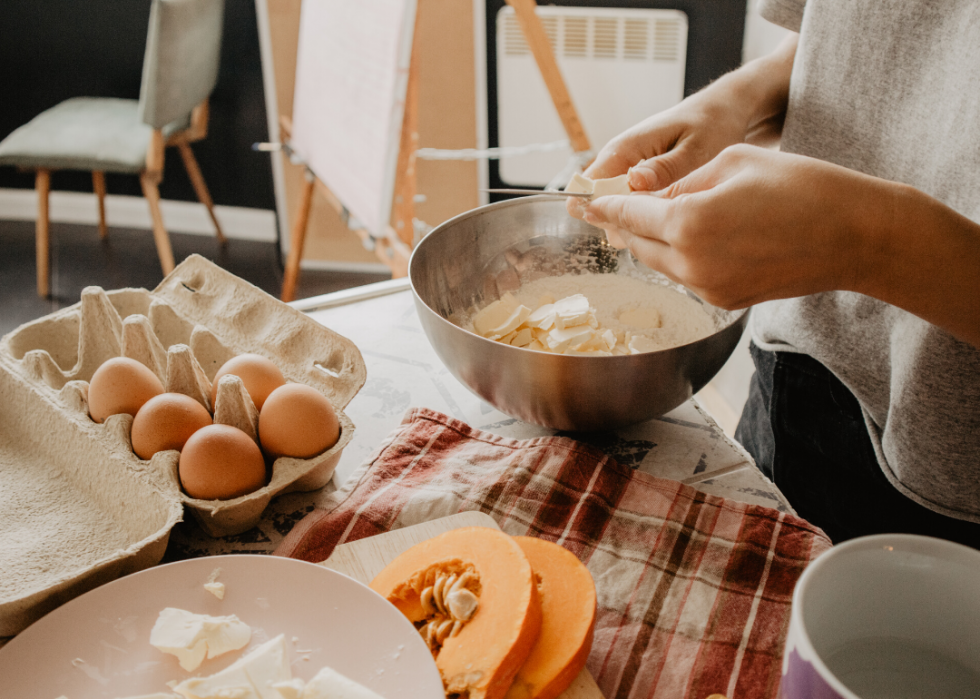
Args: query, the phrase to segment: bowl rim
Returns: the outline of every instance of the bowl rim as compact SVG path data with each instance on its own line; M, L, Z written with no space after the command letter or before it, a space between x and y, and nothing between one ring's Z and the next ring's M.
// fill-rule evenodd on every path
M707 341L743 322L742 334L747 326L746 315L751 311L752 306L730 311L710 304L693 291L675 282L656 270L651 270L664 277L673 284L680 286L703 305L732 314L730 321L709 335L690 342L662 349L626 355L596 356L561 354L508 345L486 338L451 321L431 306L421 295L416 287L413 271L415 261L420 249L436 234L471 217L482 214L489 209L500 209L524 205L525 202L556 202L553 197L545 195L528 195L485 204L465 211L437 225L417 244L413 247L408 264L407 275L414 298L423 305L440 321L446 323L479 340L518 351L532 352L538 355L560 357L571 360L629 360L642 355L656 355L691 347Z
M883 549L897 553L918 553L945 559L969 560L973 564L980 566L980 551L952 541L923 535L899 533L885 533L858 537L834 546L824 552L808 565L798 580L792 594L791 617L791 627L796 629L795 643L803 648L805 659L812 664L822 679L843 699L862 699L852 691L829 669L821 655L817 653L804 621L803 597L814 578L820 575L823 570L842 557Z

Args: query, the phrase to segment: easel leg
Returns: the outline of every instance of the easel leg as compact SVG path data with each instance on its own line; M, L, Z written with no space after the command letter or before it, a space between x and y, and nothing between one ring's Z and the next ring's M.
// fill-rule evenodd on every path
M418 147L418 109L420 42L413 39L399 148L396 166L393 214L393 225L396 237L410 249L414 244L415 197L417 189L416 151ZM399 276L392 267L394 276ZM418 17L416 23L416 34L418 26Z
M105 240L108 234L106 220L105 202L106 190L105 176L103 171L92 171L93 185L93 189L97 197L98 203L99 222L98 227L100 239Z
M315 182L314 178L308 173L305 179L300 198L299 209L291 231L290 240L290 247L285 268L281 297L281 301L288 302L294 300L308 221L311 208Z
M36 190L38 198L38 213L36 223L36 258L37 280L37 294L44 299L49 293L49 248L50 244L49 231L49 210L50 170L39 169L36 174Z
M537 4L536 0L506 0L508 4L514 8L517 19L551 97L559 117L568 136L574 152L579 153L591 150L591 145L579 118L556 60L544 27L536 13Z
M140 182L149 207L153 224L153 233L164 276L173 271L175 264L170 240L164 224L160 207L160 197L157 185L152 176L145 172L140 175Z

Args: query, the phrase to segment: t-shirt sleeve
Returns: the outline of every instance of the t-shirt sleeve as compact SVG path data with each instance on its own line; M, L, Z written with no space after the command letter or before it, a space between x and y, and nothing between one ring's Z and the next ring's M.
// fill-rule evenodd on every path
M799 32L806 0L759 0L759 14L765 19L780 26L795 32Z

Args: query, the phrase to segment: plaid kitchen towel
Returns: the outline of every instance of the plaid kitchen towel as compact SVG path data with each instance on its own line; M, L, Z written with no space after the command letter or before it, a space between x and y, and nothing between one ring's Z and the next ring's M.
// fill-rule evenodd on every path
M801 519L774 510L705 494L683 484L632 471L595 449L563 436L518 441L483 432L436 412L414 408L377 451L325 505L300 522L275 553L315 562L326 560L336 545L463 511L478 510L491 515L507 534L537 536L563 545L587 565L597 585L598 609L594 642L587 665L605 697L703 699L716 691L734 699L765 699L776 696L793 587L808 562L831 545L823 533Z

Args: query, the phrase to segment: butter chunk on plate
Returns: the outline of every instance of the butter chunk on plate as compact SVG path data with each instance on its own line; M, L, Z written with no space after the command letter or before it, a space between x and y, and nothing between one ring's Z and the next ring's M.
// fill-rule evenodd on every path
M292 677L288 652L283 633L259 646L220 672L205 678L191 678L175 686L174 690L187 699L224 699L231 697L238 699L383 699L380 695L345 676L330 667L324 667L305 684L301 679Z
M282 634L259 646L223 670L211 676L202 678L191 678L176 685L173 690L187 699L223 699L231 696L237 699L282 699L274 684L287 682L292 679L284 635Z
M324 667L307 683L300 689L301 684L294 681L273 685L279 692L283 699L383 699L380 695L343 675L330 667Z
M246 647L251 638L251 628L233 615L219 617L193 613L185 610L168 607L161 611L150 635L150 644L163 652L176 656L182 668L190 672L196 670L206 658L213 658L228 652Z

